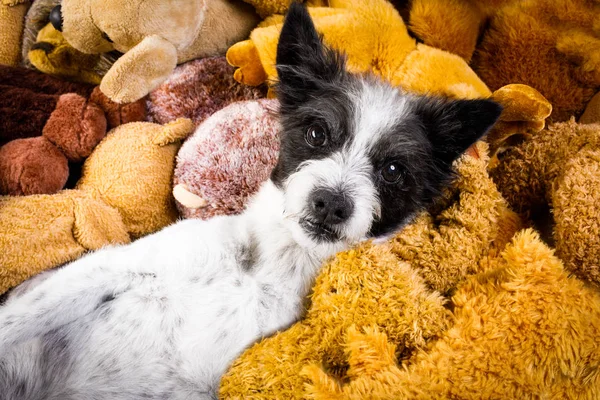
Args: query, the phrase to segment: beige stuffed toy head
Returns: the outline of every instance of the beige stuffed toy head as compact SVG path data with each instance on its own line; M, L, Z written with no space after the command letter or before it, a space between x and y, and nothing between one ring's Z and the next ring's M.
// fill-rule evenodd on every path
M112 100L118 103L132 102L143 97L167 79L177 64L193 59L223 54L231 44L248 36L249 32L258 22L255 12L248 4L227 0L168 0L63 0L61 5L55 7L50 14L50 20L56 29L62 32L67 42L81 52L94 54L117 50L124 53L105 75L100 86L103 93Z
M85 53L99 53L117 50L125 53L143 40L146 36L160 35L177 48L184 48L190 45L197 35L204 18L205 0L176 0L167 2L160 0L145 1L99 0L64 0L60 9L60 16L62 20L62 31L67 41L76 48Z

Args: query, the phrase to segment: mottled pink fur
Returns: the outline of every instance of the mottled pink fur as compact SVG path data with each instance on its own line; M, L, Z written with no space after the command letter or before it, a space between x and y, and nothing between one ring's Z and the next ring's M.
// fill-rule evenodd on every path
M229 65L224 57L213 57L193 61L178 66L168 80L151 93L148 98L148 113L150 121L161 124L183 117L191 118L197 126L204 120L217 111L236 101L253 100L265 97L267 90L265 86L253 87L242 85L233 79L234 68Z
M178 154L174 178L174 185L182 183L186 185L188 190L208 201L208 206L196 209L189 209L176 202L182 217L207 219L217 215L227 215L241 213L249 196L255 193L261 184L268 179L270 172L276 163L279 149L279 124L275 112L279 102L275 100L260 100L234 103L212 115L202 123L192 137L185 142Z

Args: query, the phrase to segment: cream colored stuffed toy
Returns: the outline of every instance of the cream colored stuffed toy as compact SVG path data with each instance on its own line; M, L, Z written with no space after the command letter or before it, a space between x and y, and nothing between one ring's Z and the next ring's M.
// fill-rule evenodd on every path
M61 6L57 6L50 15L50 19L56 29L61 30L66 40L75 48L84 53L94 54L117 50L124 53L102 79L100 89L112 100L119 103L133 102L143 97L160 84L169 76L177 64L197 58L223 54L231 44L246 38L258 22L258 18L251 6L240 1L224 0L71 0L64 0Z

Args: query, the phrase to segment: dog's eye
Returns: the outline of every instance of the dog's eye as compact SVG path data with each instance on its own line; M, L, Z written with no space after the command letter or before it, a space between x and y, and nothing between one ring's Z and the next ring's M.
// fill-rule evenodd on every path
M113 42L110 38L106 32L103 32L102 34L102 38L109 42L109 43L113 43Z
M381 171L381 175L386 182L391 183L395 183L399 181L403 177L404 173L403 169L398 163L394 162L390 162L385 165Z
M308 144L313 147L320 147L326 144L327 140L327 135L324 129L318 125L316 126L312 126L308 128L306 132L305 139Z

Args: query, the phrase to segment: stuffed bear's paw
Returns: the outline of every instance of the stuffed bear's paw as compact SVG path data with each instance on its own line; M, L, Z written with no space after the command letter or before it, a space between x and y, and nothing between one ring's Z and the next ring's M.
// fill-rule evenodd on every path
M12 141L0 148L0 195L24 196L36 194L52 194L61 190L67 181L69 174L68 161L60 150L44 137L40 136L35 138L19 139Z
M252 86L257 86L263 83L267 80L267 75L261 63L258 51L254 43L250 40L246 40L235 44L229 48L226 54L226 57L229 64L237 68L234 73L234 77L238 82Z
M94 148L106 135L107 125L105 114L99 106L74 93L61 95L55 108L43 129L43 136L58 147L70 161L78 162L89 156Z
M103 94L115 103L122 104L132 103L141 99L147 95L151 90L147 85L144 79L134 77L124 76L117 78L109 71L102 80L99 87Z

